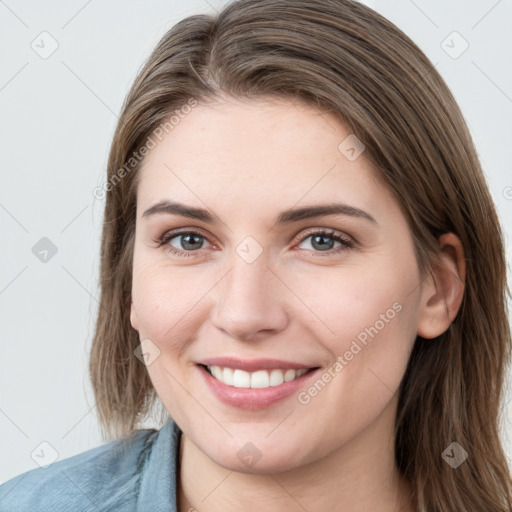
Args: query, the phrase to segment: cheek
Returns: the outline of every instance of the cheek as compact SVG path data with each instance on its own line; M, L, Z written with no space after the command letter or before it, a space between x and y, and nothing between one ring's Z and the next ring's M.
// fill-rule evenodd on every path
M337 384L358 391L359 398L372 391L381 378L393 390L398 386L406 367L416 332L414 320L416 313L415 295L411 293L416 284L414 272L406 273L403 265L384 261L383 265L369 265L364 272L359 268L348 268L335 270L315 279L301 279L299 293L306 298L311 311L301 321L316 339L321 340L332 356L332 360L342 358L343 370Z
M404 290L409 284L401 282L393 268L380 269L374 265L364 270L357 267L334 268L308 276L295 277L293 281L297 297L302 299L307 308L301 316L301 322L314 328L316 337L323 340L333 353L340 354L349 349L351 340L357 339L362 343L377 331L388 330L388 326L397 323L395 320L403 306Z
M198 275L198 270L172 268L164 263L146 263L140 259L134 266L132 289L132 298L137 316L140 335L154 340L160 344L172 343L173 339L180 337L179 333L183 334L183 330L188 324L187 319L189 315L194 316L199 308L201 299L213 285L209 287L205 283L209 278L205 275Z
M328 371L318 377L327 384L316 381L302 391L298 401L304 405L302 417L309 429L314 430L319 422L323 425L325 436L343 442L374 421L393 399L406 369L415 334L413 323L409 316L414 314L414 304L411 300L410 289L403 285L392 283L392 277L388 273L386 282L379 282L374 279L346 279L343 291L336 294L336 301L325 301L323 310L325 322L337 335L330 333L325 329L316 331L316 336L333 355L333 364ZM351 290L349 284L357 285ZM343 429L338 428L343 423Z
M182 362L183 355L194 334L191 329L190 320L197 311L198 295L203 295L197 286L190 286L190 281L179 272L154 262L144 262L140 258L135 261L132 288L132 298L136 311L140 341L150 340L150 347L154 354L158 354L147 367L148 374L161 401L176 420L184 421L180 413L186 409L190 399L183 387L187 388L187 372Z

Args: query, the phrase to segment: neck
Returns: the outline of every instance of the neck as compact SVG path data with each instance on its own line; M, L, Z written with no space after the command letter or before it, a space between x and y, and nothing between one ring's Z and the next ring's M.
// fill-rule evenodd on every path
M338 510L349 511L378 510L382 512L412 512L410 486L399 474L394 461L394 441L390 427L383 431L383 425L393 425L394 407L389 407L367 428L342 446L315 462L284 472L272 474L251 474L232 471L217 464L200 450L182 433L180 449L180 473L178 495L178 512L227 512L243 510L247 512L265 511L270 512L283 512L303 510Z

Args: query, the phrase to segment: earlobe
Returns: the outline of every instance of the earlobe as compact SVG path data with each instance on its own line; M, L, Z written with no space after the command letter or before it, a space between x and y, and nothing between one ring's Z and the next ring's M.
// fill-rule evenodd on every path
M460 308L463 299L466 271L466 265L463 247L458 237L451 232L440 236L439 242L442 253L429 278L425 283L422 294L420 316L419 314L417 334L423 338L431 339L440 335L446 331L455 318Z

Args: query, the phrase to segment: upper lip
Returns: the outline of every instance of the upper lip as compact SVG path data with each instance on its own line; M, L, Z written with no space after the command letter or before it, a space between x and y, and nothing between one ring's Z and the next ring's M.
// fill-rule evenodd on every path
M199 363L206 366L214 366L227 367L235 369L239 369L251 372L263 369L305 369L314 368L315 366L289 361L274 359L241 359L233 357L214 357L200 360Z

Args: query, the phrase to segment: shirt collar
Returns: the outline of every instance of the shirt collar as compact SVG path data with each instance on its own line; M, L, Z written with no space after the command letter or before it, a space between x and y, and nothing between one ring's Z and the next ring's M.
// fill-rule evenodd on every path
M144 455L146 459L143 466L137 507L137 512L146 512L150 510L154 512L177 512L177 483L180 441L182 432L171 417L163 426L157 433L148 453Z

